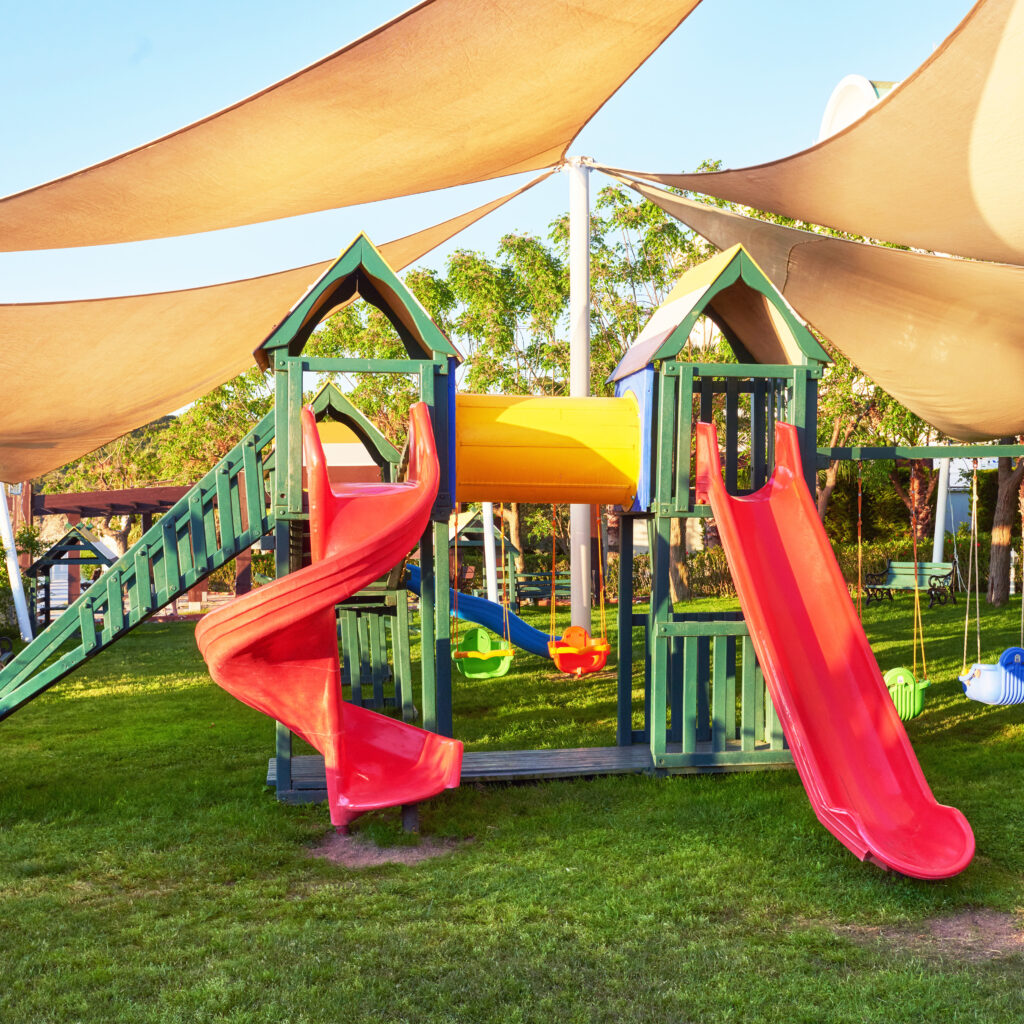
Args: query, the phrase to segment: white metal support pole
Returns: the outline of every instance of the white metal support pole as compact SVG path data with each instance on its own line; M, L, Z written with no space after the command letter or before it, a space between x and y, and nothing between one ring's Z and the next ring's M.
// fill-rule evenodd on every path
M6 485L0 483L0 533L6 554L6 563L20 631L22 639L27 642L32 639L32 629L22 582L11 521L8 508Z
M939 459L940 467L933 543L932 562L944 562L944 538L946 527L946 513L948 502L948 494L950 467L950 458Z
M493 502L482 502L483 546L485 574L488 600L498 603L498 593L496 563L496 552L494 532L494 515Z
M584 157L574 157L566 165L569 182L570 342L570 397L589 397L590 361L590 271L589 230L589 168ZM573 625L591 629L591 511L589 505L570 504L571 621Z

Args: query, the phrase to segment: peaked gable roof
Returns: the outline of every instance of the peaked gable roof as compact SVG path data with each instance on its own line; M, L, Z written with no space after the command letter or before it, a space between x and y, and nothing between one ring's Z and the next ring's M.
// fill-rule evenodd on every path
M814 337L743 246L737 244L687 271L680 279L664 303L657 308L610 378L615 381L626 377L654 361L676 357L683 348L699 316L706 315L720 328L742 362L769 364L790 364L827 363L830 359Z
M80 525L74 525L42 555L26 569L24 574L28 576L37 576L62 563L78 565L99 565L108 566L116 562L118 556L87 528Z
M343 422L349 426L363 444L375 462L383 468L385 463L398 464L401 460L401 453L373 423L370 419L349 400L333 382L329 381L322 386L309 403L317 422L330 418Z
M332 310L360 297L376 306L390 321L401 338L410 358L432 358L436 355L446 355L461 359L460 353L432 320L423 307L364 233L360 233L350 245L310 288L304 296L253 353L261 369L270 369L273 351L284 349L291 355L298 355L314 330Z

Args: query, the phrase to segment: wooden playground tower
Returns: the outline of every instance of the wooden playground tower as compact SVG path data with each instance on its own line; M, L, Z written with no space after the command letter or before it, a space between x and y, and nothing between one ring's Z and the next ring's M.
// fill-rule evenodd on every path
M588 749L466 753L462 779L514 779L625 772L676 773L752 769L792 762L740 613L695 614L674 610L668 593L671 520L708 517L710 509L695 503L692 471L694 423L724 413L725 477L734 494L755 490L766 482L773 466L774 423L782 419L800 428L810 484L816 463L817 382L828 357L745 252L738 247L703 265L676 290L687 295L697 277L701 293L651 345L642 336L615 373L616 397L633 396L640 421L642 460L633 505L623 507L620 556L617 734L615 746ZM279 575L301 568L306 512L303 505L299 417L304 372L415 375L420 398L430 409L441 468L441 486L420 546L421 707L413 707L404 598L396 572L380 584L383 602L359 609L355 600L341 609L344 676L354 700L376 709L399 705L405 718L443 735L455 735L450 617L449 526L457 492L455 456L457 352L367 240L361 236L262 345L256 359L274 373L276 450L271 501ZM336 359L304 356L302 349L311 332L332 307L357 295L377 306L394 326L406 349L405 359ZM293 757L290 732L280 726L268 776L283 801L322 799L324 782L319 757ZM704 314L716 321L740 362L706 363L679 361L694 323ZM649 611L634 612L632 596L633 519L645 520L650 540L653 585ZM329 410L362 435L391 480L398 467L357 409ZM642 667L643 699L634 708L634 672ZM390 668L381 620L390 615ZM361 687L371 664L372 690ZM598 406L603 399L575 399Z
M621 505L617 727L614 746L584 749L466 753L463 779L521 779L632 772L685 773L763 768L791 762L778 718L768 698L746 624L739 614L693 614L673 607L668 590L672 520L708 517L709 509L695 501L694 440L696 424L716 416L724 443L724 479L731 494L755 491L768 480L774 465L774 424L781 421L797 426L803 469L812 490L818 458L875 458L1021 454L1019 446L893 449L816 449L817 387L828 357L746 252L737 245L687 273L613 373L616 398L540 399L456 395L455 375L459 354L366 238L360 235L256 351L257 362L273 374L276 407L150 527L126 554L44 631L0 666L0 720L10 715L220 567L271 534L280 576L302 568L308 516L304 502L300 420L304 372L398 374L415 377L420 398L429 409L442 474L429 525L420 539L421 691L415 704L408 606L401 566L339 607L343 681L351 701L379 710L391 710L443 736L458 733L453 720L448 523L456 500L499 499L509 464L484 456L491 474L467 480L466 435L475 416L487 443L504 444L502 414L539 421L542 403L552 403L571 425L557 433L550 411L541 441L568 450L568 466L586 465L589 501ZM313 358L302 353L307 339L333 308L359 296L383 310L403 342L405 357L388 359ZM401 455L339 390L328 386L313 399L314 416L344 424L362 443L387 483L401 477ZM291 734L280 726L268 776L283 801L318 800L324 795L321 759L292 756ZM646 522L653 562L650 609L635 611L631 594L633 521ZM690 332L701 315L716 322L738 361L706 364L686 359ZM556 453L553 466L528 460L525 473L547 473L544 496L519 500L564 501L563 470ZM624 477L621 451L600 450L587 439L603 430L611 436L630 432L637 457Z

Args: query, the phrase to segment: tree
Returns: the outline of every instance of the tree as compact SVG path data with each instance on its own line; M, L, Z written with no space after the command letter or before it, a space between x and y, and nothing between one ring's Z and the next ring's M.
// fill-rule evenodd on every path
M261 372L253 367L201 397L168 423L162 432L153 436L155 463L151 474L153 481L192 485L232 449L263 418L273 405L273 391Z
M991 605L1000 606L1008 602L1009 594L1009 577L1012 528L1015 511L1015 500L1020 494L1024 498L1021 488L1024 481L1024 458L1018 458L1014 466L1011 457L999 457L997 477L998 483L997 497L992 520L987 600ZM1022 439L1011 437L1000 438L1000 444L1011 444Z
M943 434L909 410L878 387L868 426L875 444L896 447L912 447L938 444L948 440ZM928 459L907 459L909 470L909 484L904 488L895 462L889 465L888 473L891 484L908 510L912 531L916 525L916 540L919 545L928 539L932 518L930 502L938 481L938 474Z
M818 424L818 443L830 448L848 446L864 423L870 421L876 407L877 387L858 370L856 366L824 339L818 336L833 361L825 370L819 387ZM816 501L819 518L824 523L832 495L842 472L851 464L845 460L831 459L826 469L818 471Z
M147 426L132 431L102 446L91 453L44 476L37 484L40 489L53 493L128 489L147 485L159 478L157 442L172 420L166 417ZM126 553L133 516L106 514L92 527L109 542L118 555Z

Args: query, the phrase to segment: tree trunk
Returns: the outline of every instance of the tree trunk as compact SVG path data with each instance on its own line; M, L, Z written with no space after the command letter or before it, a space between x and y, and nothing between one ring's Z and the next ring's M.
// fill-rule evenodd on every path
M97 529L103 539L109 541L118 557L123 556L128 550L128 539L134 517L130 514L119 517L124 525L119 529L113 528L111 524L115 516L107 515Z
M890 474L890 478L897 493L910 513L912 526L916 520L916 538L919 546L928 539L932 513L929 503L938 481L938 473L926 464L928 460L916 459L910 461L910 477L909 486L906 491L900 482L895 467ZM927 558L921 558L919 553L919 559L926 562Z
M515 568L517 573L525 572L525 562L523 552L520 503L514 502L510 504L509 531L511 544L520 553L515 556Z
M817 486L817 509L820 520L824 523L831 498L837 483L839 466L839 460L832 460L824 474L824 483ZM855 430L866 413L863 409L854 414L846 416L838 416L834 419L830 443L831 447L848 444Z
M685 526L685 520L679 517L670 519L670 549L669 570L670 596L673 604L688 599L690 594L688 567L686 561Z
M1024 477L1024 459L1019 459L1016 467L1011 470L1011 458L1001 456L998 461L998 492L992 523L987 602L997 607L1007 603L1009 595L1009 577L1012 528L1015 511L1015 499ZM1001 443L1012 444L1014 438L1001 438Z
M832 461L824 473L824 483L819 485L817 489L817 510L820 520L824 523L827 514L829 503L837 483L839 461Z

